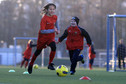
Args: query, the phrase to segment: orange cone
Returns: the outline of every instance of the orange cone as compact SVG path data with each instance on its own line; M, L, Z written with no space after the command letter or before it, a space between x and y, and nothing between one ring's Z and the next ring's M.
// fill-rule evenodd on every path
M81 80L90 80L92 79L86 76L84 76L79 79Z

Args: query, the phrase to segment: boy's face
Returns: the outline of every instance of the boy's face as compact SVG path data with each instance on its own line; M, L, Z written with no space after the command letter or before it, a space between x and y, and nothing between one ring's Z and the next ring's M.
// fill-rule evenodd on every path
M77 24L75 20L71 19L70 24L70 25L74 27L78 25Z

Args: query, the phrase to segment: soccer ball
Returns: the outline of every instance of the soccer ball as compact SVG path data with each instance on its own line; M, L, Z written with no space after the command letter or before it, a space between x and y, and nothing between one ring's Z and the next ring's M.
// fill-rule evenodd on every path
M38 67L38 64L34 64L33 67L34 69L38 69L39 65Z
M66 76L68 72L68 68L64 65L61 65L57 67L56 70L56 74L61 77L62 77Z

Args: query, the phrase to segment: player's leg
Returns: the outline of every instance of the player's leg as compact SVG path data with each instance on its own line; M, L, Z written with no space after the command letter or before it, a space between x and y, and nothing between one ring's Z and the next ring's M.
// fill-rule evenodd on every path
M120 70L121 68L121 60L119 56L118 61L118 66Z
M85 57L81 54L79 57L82 64L84 64L85 63L84 58Z
M79 61L78 57L80 53L81 50L80 49L76 49L75 51L74 49L72 60L71 67L70 72L71 70L71 75L73 75L76 71L75 70L77 63L78 59Z
M52 62L55 56L56 50L56 46L55 42L51 42L48 46L52 49L51 50L49 57L49 62L48 69L52 70L56 70L55 69L53 65L54 65Z
M92 70L92 67L94 59L90 59L89 62L89 69Z
M69 50L69 55L71 63L72 62L73 52L73 50Z
M34 62L39 54L41 53L42 49L40 50L37 49L33 55L28 67L28 71L30 75L32 73L32 69Z
M31 60L30 65L33 65L35 60L36 60L37 56L41 53L42 49L38 50L38 48L33 55Z
M80 62L84 63L83 56L82 54L77 57L77 61L82 61Z
M125 66L124 57L123 60L123 68L125 71Z
M84 56L82 54L77 56L77 61L81 61L84 65L84 59L83 58ZM81 50L79 49L74 50L79 53L77 54L80 54Z
M92 68L91 63L91 59L89 59L89 67L90 71Z
M29 61L30 60L25 58L25 68L27 68L27 66Z
M75 49L77 50L70 50L69 53L70 59L72 62L73 52L77 51L78 53L78 50L80 54L81 50L79 49ZM84 56L82 54L77 56L77 61L81 61L84 65L84 59L83 58Z
M20 66L22 68L23 65L25 61L24 58L23 59Z
M27 60L25 63L25 68L27 68L28 62Z

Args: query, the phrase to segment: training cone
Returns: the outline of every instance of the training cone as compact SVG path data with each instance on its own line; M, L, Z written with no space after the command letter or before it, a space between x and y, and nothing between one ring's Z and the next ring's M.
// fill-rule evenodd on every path
M15 72L15 70L10 70L7 72Z
M109 72L114 72L114 70L109 70Z
M84 76L79 79L81 80L90 80L92 79L86 76Z
M26 72L23 72L23 74L29 74L28 71L24 71Z

